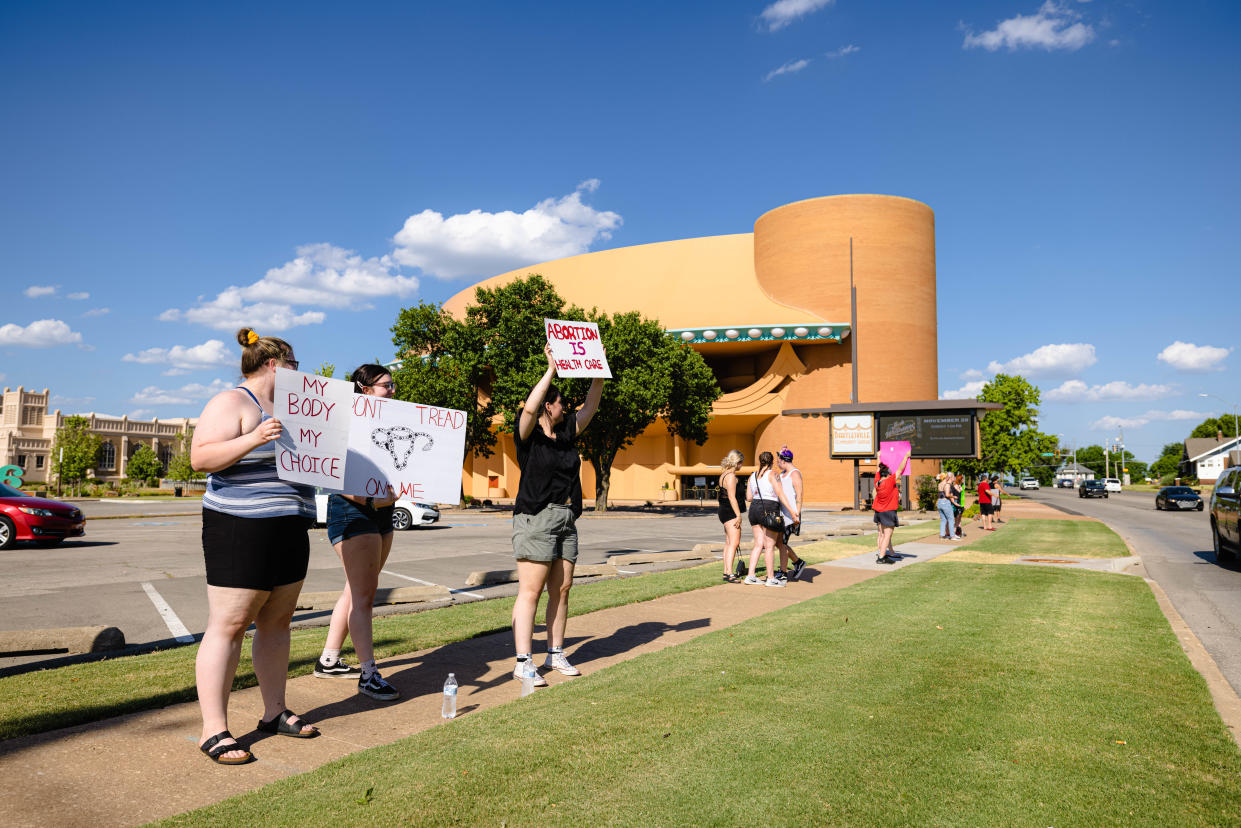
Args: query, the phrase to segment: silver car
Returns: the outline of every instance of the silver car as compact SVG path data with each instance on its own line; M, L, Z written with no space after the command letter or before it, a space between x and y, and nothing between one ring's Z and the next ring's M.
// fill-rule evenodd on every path
M418 503L405 498L397 499L394 507L392 517L392 522L394 530L406 530L418 526L424 526L436 523L440 518L440 513L437 507L430 504ZM328 493L317 492L315 497L316 505L316 524L327 524L327 513Z

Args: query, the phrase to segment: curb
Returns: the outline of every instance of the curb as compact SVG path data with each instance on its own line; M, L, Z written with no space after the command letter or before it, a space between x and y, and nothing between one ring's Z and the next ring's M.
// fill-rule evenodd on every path
M452 601L452 595L448 587L440 585L388 588L381 588L376 591L374 606L414 603L425 603L441 601ZM303 592L298 596L296 610L321 610L334 608L341 595L342 590L321 592Z
M1163 589L1152 578L1144 577L1193 668L1203 677L1215 707L1234 742L1241 748L1241 700L1203 644L1180 615Z
M124 634L119 628L106 626L86 626L82 627L56 628L15 631L0 631L0 657L55 653L76 654L103 652L123 649L125 645Z
M465 586L478 586L507 583L514 583L518 581L518 573L516 569L504 569L502 570L481 570L471 572L465 582ZM612 564L588 564L574 566L574 578L590 576L615 576L619 574L616 567Z

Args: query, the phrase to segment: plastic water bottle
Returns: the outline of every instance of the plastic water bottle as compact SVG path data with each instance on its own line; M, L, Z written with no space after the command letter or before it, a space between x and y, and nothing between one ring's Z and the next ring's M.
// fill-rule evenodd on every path
M523 664L520 697L524 697L534 692L536 669L533 658L529 658Z
M442 717L448 719L455 718L457 710L457 698L458 684L453 673L449 673L443 689Z

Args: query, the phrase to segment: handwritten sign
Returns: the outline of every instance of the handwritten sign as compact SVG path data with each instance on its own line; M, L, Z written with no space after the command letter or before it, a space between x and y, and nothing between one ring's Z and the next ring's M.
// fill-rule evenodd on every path
M457 504L460 498L465 447L466 412L372 396L355 394L352 399L348 459L343 490L350 494L383 497L390 485L398 496L421 502Z
M880 443L879 460L890 469L893 474L898 474L897 467L910 451L912 444L908 441L885 441ZM911 475L910 464L906 463L903 469L899 474L907 477Z
M546 336L556 364L556 372L558 377L596 377L611 378L612 374L608 365L596 323L545 319Z
M344 482L351 415L350 410L353 394L353 383L313 375L277 367L274 397L274 414L283 426L282 436L277 440L276 455L278 474L281 479L339 491Z

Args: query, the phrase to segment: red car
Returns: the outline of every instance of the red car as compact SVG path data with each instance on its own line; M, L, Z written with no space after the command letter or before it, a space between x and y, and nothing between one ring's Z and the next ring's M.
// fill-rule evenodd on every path
M71 505L53 500L29 496L7 485L0 484L0 549L9 549L21 540L33 541L40 546L47 547L58 545L67 537L79 537L83 535L85 519L80 510Z

